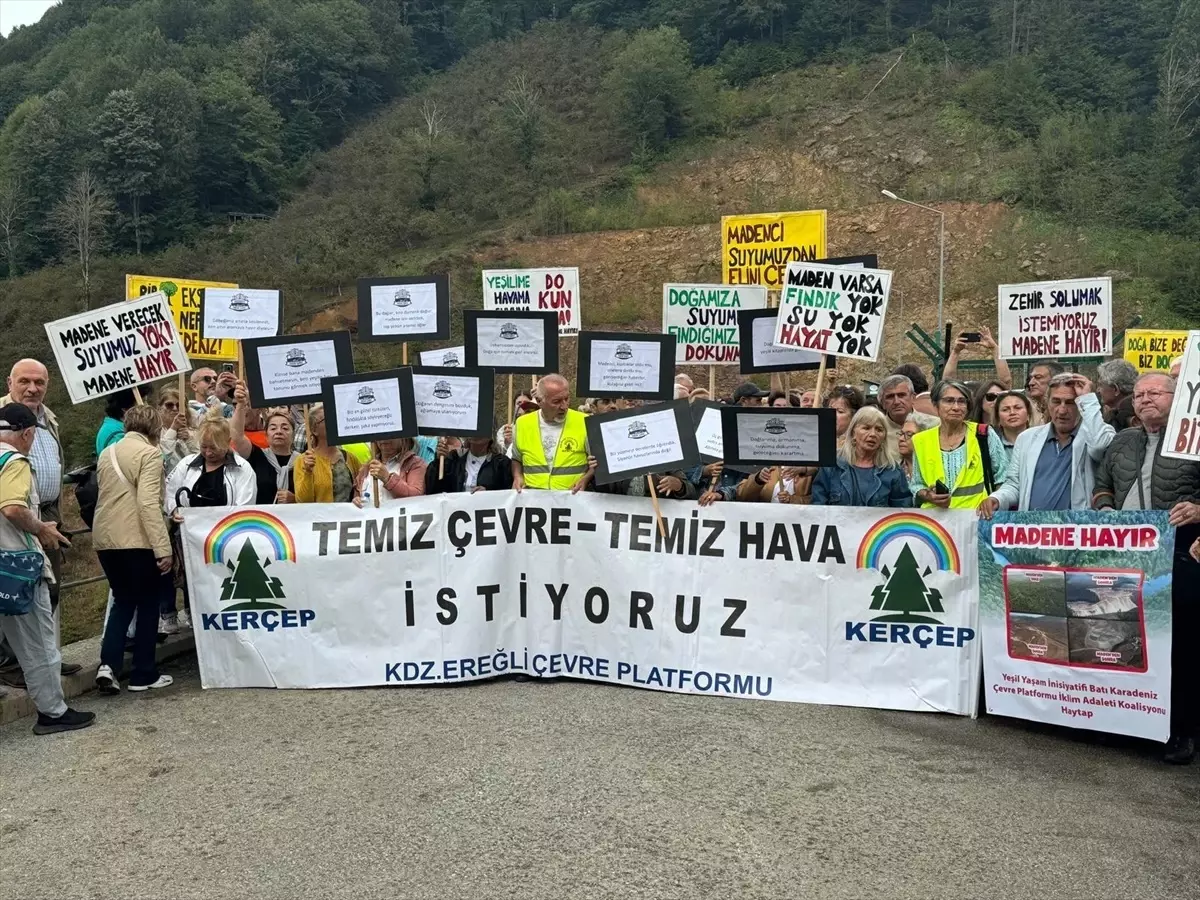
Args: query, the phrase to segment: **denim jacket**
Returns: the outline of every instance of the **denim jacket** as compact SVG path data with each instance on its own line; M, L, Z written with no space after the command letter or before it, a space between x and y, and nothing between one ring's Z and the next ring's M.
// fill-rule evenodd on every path
M860 473L869 475L863 481L862 494L858 493L854 483L855 476L849 463L839 457L836 467L821 467L813 482L811 504L817 505L861 506L868 507L912 507L913 501L903 470L897 467L876 467L869 470L861 468Z

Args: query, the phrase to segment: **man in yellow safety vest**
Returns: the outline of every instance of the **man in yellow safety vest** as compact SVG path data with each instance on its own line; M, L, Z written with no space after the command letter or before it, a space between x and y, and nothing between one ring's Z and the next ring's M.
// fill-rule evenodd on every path
M584 423L586 414L570 408L570 387L565 377L552 373L540 379L535 390L535 398L540 406L539 410L522 415L516 420L513 431L514 439L509 451L512 462L513 488L519 492L526 488L577 492L586 488L593 477L588 462L587 436Z

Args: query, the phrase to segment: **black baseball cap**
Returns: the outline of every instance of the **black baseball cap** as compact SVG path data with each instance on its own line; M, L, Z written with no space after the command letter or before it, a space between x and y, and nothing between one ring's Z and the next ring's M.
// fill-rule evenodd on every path
M735 404L743 399L753 397L760 398L769 396L769 392L760 389L757 385L747 382L737 387L733 394L732 401Z
M14 402L0 408L0 430L17 432L37 426L37 419L33 412L23 404Z

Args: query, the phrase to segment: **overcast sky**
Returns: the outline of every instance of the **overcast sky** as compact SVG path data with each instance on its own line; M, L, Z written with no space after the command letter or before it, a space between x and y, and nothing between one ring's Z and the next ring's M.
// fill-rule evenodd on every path
M50 7L55 5L59 0L0 0L0 33L7 37L16 27L37 22Z

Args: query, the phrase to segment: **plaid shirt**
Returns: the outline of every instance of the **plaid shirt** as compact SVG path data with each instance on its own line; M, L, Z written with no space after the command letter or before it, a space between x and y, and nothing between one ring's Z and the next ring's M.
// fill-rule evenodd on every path
M38 414L38 425L33 445L28 457L35 476L38 496L42 505L58 502L61 492L63 469L60 459L60 447L48 427L44 408Z

